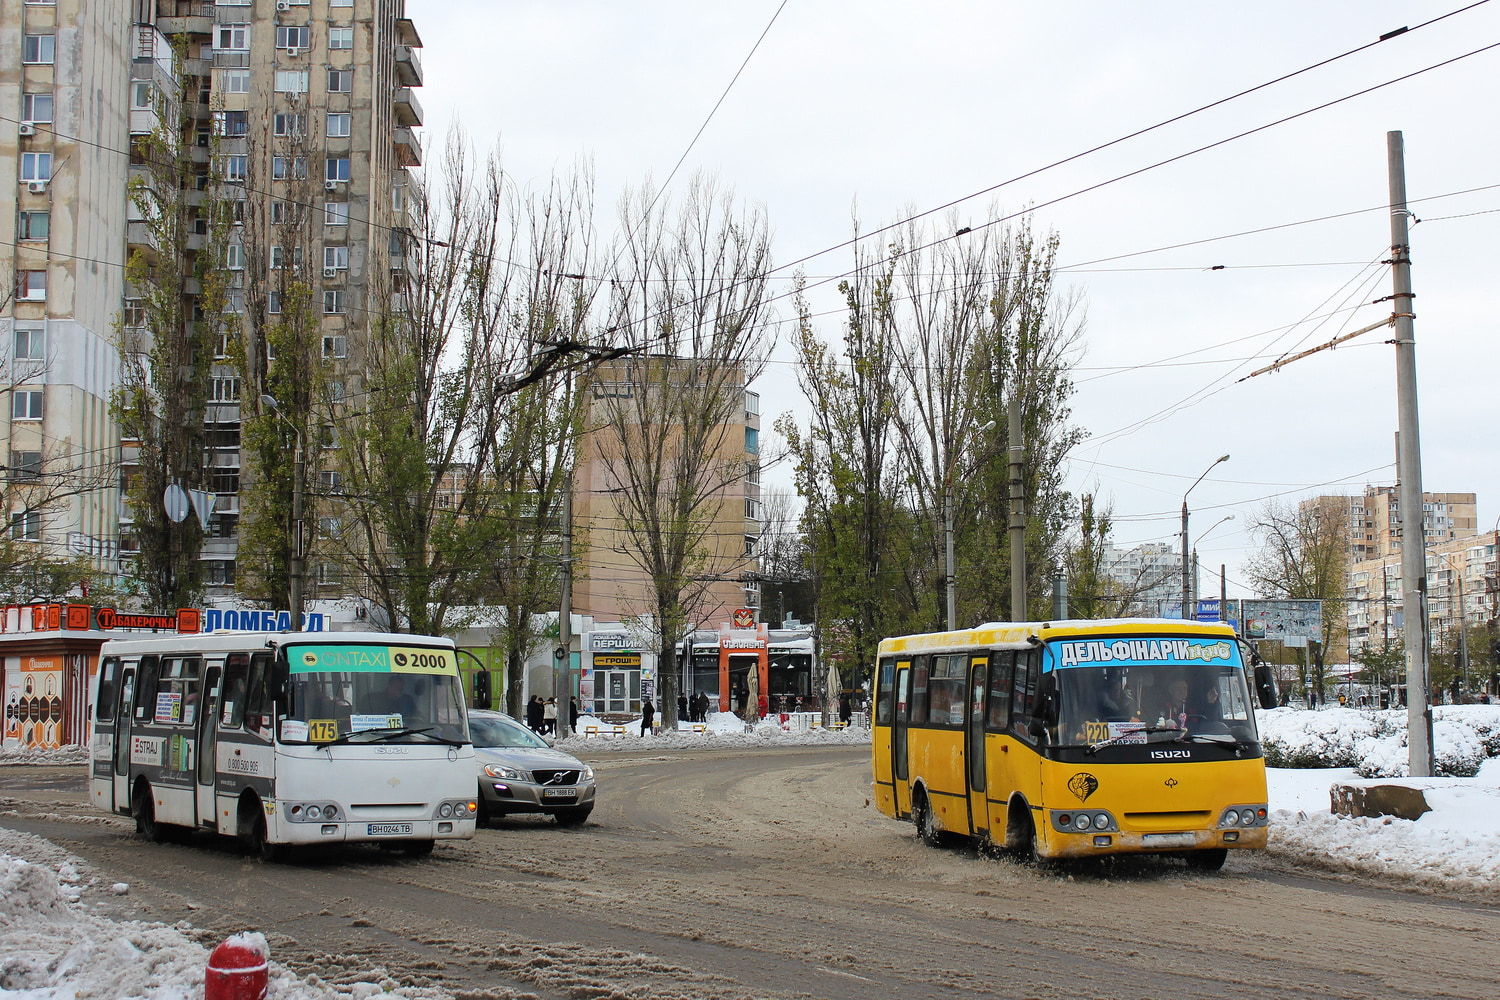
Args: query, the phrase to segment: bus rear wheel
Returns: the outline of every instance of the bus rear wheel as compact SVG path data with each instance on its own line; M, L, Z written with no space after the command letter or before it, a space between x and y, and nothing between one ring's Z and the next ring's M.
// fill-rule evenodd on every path
M927 796L923 793L918 795L913 803L912 813L917 835L929 847L943 847L947 842L947 836L937 826L934 814Z
M1228 850L1223 848L1194 851L1186 856L1186 860L1189 867L1203 871L1216 871L1221 870L1227 859Z
M168 838L165 825L157 821L154 814L154 802L150 786L143 781L136 785L132 801L132 811L135 819L137 834L153 843L164 843Z
M285 856L284 846L273 843L269 840L267 824L263 815L257 815L253 823L250 838L250 853L259 860L266 863L272 863L282 860Z

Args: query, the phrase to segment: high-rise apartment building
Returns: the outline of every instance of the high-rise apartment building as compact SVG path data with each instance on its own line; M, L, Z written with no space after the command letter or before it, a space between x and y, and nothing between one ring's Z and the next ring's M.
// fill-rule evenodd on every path
M236 581L241 505L241 406L265 390L244 380L229 345L240 329L276 321L286 274L302 275L311 288L315 351L328 391L307 434L311 486L337 489L337 474L318 463L340 399L357 391L367 324L403 289L401 245L409 168L420 164L420 37L398 0L0 0L0 174L13 188L0 210L16 240L0 245L5 295L0 296L4 448L0 449L10 538L44 546L47 556L89 555L103 572L130 571L133 515L120 501L121 435L109 408L122 376L119 349L146 354L155 336L138 290L126 286L125 264L130 250L164 251L128 185L152 166L138 141L159 128L179 129L197 172L182 197L196 207L213 193L235 203L236 223L223 247L227 317L204 408L206 489L217 495L203 553L211 593L227 596ZM180 252L201 253L211 227L203 211ZM257 347L265 356L248 365L253 380L276 363L274 348ZM312 566L309 591L322 579L341 591L336 575ZM125 441L123 479L128 483L136 450Z
M1399 553L1402 532L1398 486L1368 486L1361 496L1325 495L1311 498L1301 503L1303 511L1338 511L1347 518L1348 536L1348 560L1350 564ZM1478 528L1476 495L1472 493L1423 493L1423 524L1424 544L1431 546L1475 534Z
M0 182L8 185L7 197L0 198L0 230L13 235L0 243L0 395L6 396L0 418L5 440L0 459L8 537L15 543L37 546L47 558L90 557L102 572L115 569L118 510L113 468L119 437L109 408L119 369L113 330L121 306L126 225L126 158L129 97L127 86L134 45L128 4L93 0L0 0Z

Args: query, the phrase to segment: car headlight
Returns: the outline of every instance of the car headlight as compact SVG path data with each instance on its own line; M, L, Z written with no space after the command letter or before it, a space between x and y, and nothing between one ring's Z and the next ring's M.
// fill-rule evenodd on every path
M595 776L592 767L584 766L581 773L581 780L585 782L593 781Z
M498 764L485 765L484 771L489 777L508 780L522 781L529 780L525 772L515 768Z

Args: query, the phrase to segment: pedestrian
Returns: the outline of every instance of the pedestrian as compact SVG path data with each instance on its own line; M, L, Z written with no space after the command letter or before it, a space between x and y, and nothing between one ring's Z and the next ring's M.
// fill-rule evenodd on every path
M679 722L689 719L689 713L688 700L685 693L680 693L676 703L678 704L677 717Z
M642 714L640 734L643 737L652 731L655 712L654 706L650 699L645 699L642 705Z
M710 705L708 697L706 694L700 691L697 696L697 704L696 709L697 721L701 723L706 723Z
M558 710L555 698L548 698L543 707L543 735L549 735L555 734L558 715Z
M580 710L578 702L576 698L570 698L569 716L570 720L570 731L576 735L578 727L578 722L580 715Z
M847 692L839 694L838 716L842 726L848 727L852 716L852 705L850 696Z
M526 725L535 732L540 733L543 725L543 708L539 696L531 695L526 707Z

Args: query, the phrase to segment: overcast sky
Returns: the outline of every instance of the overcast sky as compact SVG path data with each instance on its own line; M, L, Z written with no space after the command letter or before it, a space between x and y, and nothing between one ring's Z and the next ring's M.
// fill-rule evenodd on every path
M1390 315L1390 295L1387 131L1404 133L1408 197L1418 222L1411 233L1425 489L1478 493L1481 531L1500 515L1500 467L1493 442L1500 419L1500 353L1496 349L1500 257L1500 145L1496 104L1500 48L1460 57L1500 41L1500 3L1486 2L1425 27L1463 3L1010 3L640 0L406 0L423 39L428 163L455 119L482 150L498 143L507 172L523 186L587 157L596 173L603 229L622 186L665 180L764 31L765 36L671 185L676 190L694 170L712 171L770 217L777 261L791 261L844 242L856 211L866 230L951 201L1347 52L1407 25L1412 32L959 206L963 226L1036 205L1034 227L1059 233L1064 282L1084 295L1088 319L1073 416L1091 438L1074 452L1068 483L1113 505L1117 544L1175 539L1184 490L1223 452L1232 456L1191 492L1193 538L1233 513L1198 546L1205 567L1228 563L1231 596L1242 593L1247 524L1272 496L1288 500L1394 482L1395 360L1386 327L1272 374L1236 382L1255 368ZM763 424L800 405L790 367L780 360L761 383ZM1302 112L1301 117L1114 183L1103 183ZM809 275L836 275L851 264L847 249L804 264ZM824 319L826 336L837 337L837 312Z

